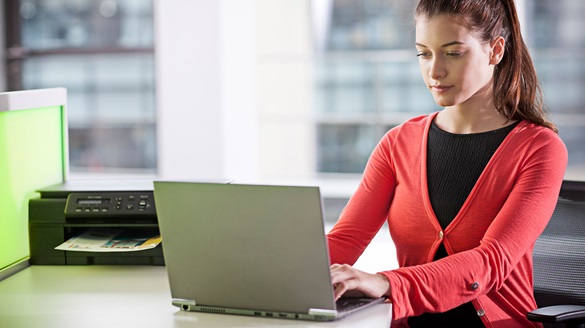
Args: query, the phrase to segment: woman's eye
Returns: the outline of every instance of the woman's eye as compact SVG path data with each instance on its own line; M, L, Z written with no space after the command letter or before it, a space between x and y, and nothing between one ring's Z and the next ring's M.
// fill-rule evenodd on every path
M417 54L417 57L422 58L428 58L432 55L429 54L431 53L421 52Z
M460 52L449 52L446 54L448 57L452 57L456 58L461 56L463 54Z

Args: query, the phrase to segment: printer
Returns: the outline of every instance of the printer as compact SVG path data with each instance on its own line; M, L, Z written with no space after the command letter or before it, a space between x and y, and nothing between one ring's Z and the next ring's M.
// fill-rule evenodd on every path
M139 235L144 234L155 235L159 234L155 205L152 180L131 179L106 181L102 180L73 180L37 190L40 196L29 200L29 225L30 263L40 265L82 265L95 264L110 265L119 264L152 265L164 265L162 243L151 249L136 251L107 252L56 250L55 248L72 238L92 229L116 229Z

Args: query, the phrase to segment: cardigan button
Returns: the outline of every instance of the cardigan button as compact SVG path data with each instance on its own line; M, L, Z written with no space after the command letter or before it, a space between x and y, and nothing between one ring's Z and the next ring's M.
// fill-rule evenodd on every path
M443 239L444 235L443 231L439 231L439 235L438 233L439 237L439 239Z
M479 283L477 282L473 282L470 287L471 287L471 289L475 291L476 290L479 288Z
M481 309L477 311L477 315L480 317L484 316L485 315L485 311L482 309Z

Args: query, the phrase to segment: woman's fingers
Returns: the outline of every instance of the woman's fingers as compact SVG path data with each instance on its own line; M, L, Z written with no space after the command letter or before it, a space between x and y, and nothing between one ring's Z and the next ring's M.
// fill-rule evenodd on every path
M380 274L371 274L358 270L347 264L335 264L330 267L331 279L334 289L334 294L336 300L348 292L355 291L370 297L380 297L386 294L389 294L389 282L387 278Z
M336 300L348 291L360 289L360 280L362 272L346 264L343 265L335 264L331 266L331 278L334 288L334 294Z

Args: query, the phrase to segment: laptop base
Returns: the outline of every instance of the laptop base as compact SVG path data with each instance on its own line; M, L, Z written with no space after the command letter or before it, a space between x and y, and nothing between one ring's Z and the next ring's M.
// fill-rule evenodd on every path
M196 305L194 301L188 300L174 299L172 302L173 305L180 308L180 310L190 312L197 312L219 314L225 314L251 316L260 317L297 320L316 321L322 322L338 320L352 313L377 304L383 303L386 299L384 298L373 299L367 298L342 298L337 302L345 304L346 309L342 309L341 311L325 309L309 309L309 313L294 313L283 311L269 311L223 308L210 306Z

